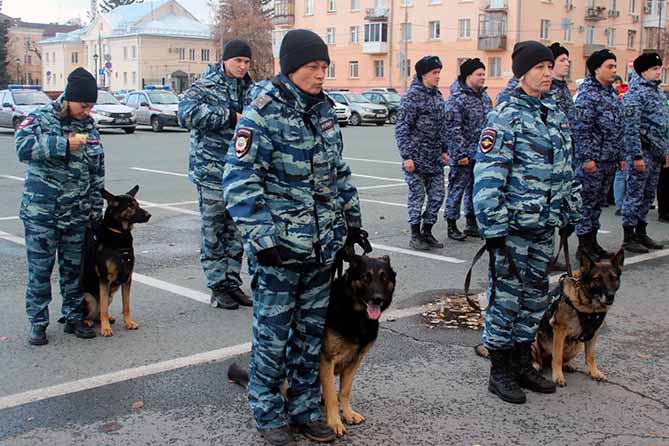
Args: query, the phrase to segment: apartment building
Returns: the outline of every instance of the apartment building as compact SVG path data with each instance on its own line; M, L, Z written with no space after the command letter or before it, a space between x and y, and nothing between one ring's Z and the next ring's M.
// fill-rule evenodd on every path
M630 63L640 52L660 49L664 53L667 46L665 35L669 3L664 0L275 0L273 46L277 57L282 36L292 28L308 28L322 36L329 46L332 63L327 76L327 88L346 88L357 91L373 87L393 87L401 91L411 82L414 62L428 53L439 56L444 64L441 87L445 94L458 73L459 64L467 57L479 57L487 66L489 92L494 96L511 79L511 54L515 42L533 39L549 44L557 40L569 49L572 62L570 87L575 88L574 80L584 77L586 70L585 61L592 52L608 47L618 56L619 72L625 77L631 69Z

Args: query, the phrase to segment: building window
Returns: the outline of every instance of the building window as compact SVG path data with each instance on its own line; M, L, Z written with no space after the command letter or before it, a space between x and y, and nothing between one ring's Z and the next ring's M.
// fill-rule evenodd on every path
M491 77L501 77L501 57L490 57L488 60L488 75Z
M350 29L350 37L351 43L359 43L359 35L360 27L358 26L351 26Z
M662 85L666 85L667 83L667 69L663 69L662 72L661 83Z
M349 64L349 78L353 79L357 79L359 77L358 70L358 61L350 61Z
M46 62L47 64L50 63L50 59L48 51L46 54Z
M123 47L123 60L127 60L128 58L128 49L127 47Z
M216 52L216 61L220 61L222 57L222 53L220 49L217 49Z
M468 17L463 19L459 19L458 24L458 38L461 39L470 39L471 37L471 21Z
M429 22L430 35L430 39L435 40L441 39L440 38L440 21L433 21Z
M202 49L201 52L201 59L203 62L207 62L210 61L210 49Z
M137 57L137 50L136 46L132 46L131 49L132 58L134 61Z
M610 12L614 12L617 11L617 0L610 0L609 9Z
M351 11L359 11L360 9L360 0L351 0L350 3L350 7Z
M314 11L314 0L305 0L305 15L309 16L313 15Z
M185 60L185 49L183 48L177 48L177 51L179 60Z
M595 30L594 26L590 25L586 25L586 34L585 43L588 44L593 44L595 39Z
M630 49L635 49L636 45L636 31L634 30L628 30L627 37L627 48Z
M24 64L29 65L33 64L32 63L32 56L30 55L25 55L24 60ZM77 53L73 53L73 58L74 56ZM73 63L75 63L74 61Z
M190 49L189 50L189 60L191 61L195 61L196 57L196 50L192 48Z
M328 4L328 12L336 12L336 0L327 0Z
M630 14L634 14L636 10L636 0L629 0L629 12Z
M335 29L334 27L330 27L328 28L327 29L327 41L326 39L327 44L331 45L335 44L335 36L336 34Z
M401 6L404 7L412 6L413 4L413 0L402 0L401 2Z
M331 62L328 66L327 71L327 79L334 79L335 77L335 64Z
M388 26L386 23L369 23L364 25L364 29L365 33L364 40L366 42L388 42L387 32Z
M412 24L410 23L401 23L400 33L402 42L408 42L412 40Z
M123 74L123 84L126 85L127 85L128 79L128 74L129 73L125 72Z
M611 48L615 46L615 28L610 27L605 30L607 37L607 46Z
M567 11L571 11L574 7L573 2L573 0L566 0L566 7Z
M542 19L541 22L540 35L540 39L547 40L549 39L550 21L551 20Z
M71 56L71 60L72 64L78 64L78 52L72 52Z
M384 76L384 61L382 60L378 60L374 61L374 73L376 78L383 78Z
M570 18L564 18L562 21L562 27L564 31L564 35L563 40L566 42L571 42L572 40L573 24Z
M132 84L135 85L137 84L137 74L134 70L132 73Z

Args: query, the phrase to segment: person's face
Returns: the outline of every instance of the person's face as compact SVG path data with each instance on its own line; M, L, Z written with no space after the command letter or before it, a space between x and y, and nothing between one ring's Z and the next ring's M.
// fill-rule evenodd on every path
M616 60L612 59L607 59L601 66L595 70L595 75L598 80L605 85L612 85L615 79L617 72L617 64Z
M314 61L302 66L288 76L289 78L298 88L306 93L313 95L319 95L322 91L328 65L325 61Z
M563 54L556 58L554 67L553 71L555 76L561 79L565 78L569 72L570 62L569 55Z
M235 57L223 61L226 73L230 76L237 78L243 78L248 72L250 67L251 59L247 57Z
M438 86L440 78L441 68L436 68L426 73L422 76L422 80L425 86L429 88L435 88Z
M69 113L70 117L76 120L82 120L87 119L90 115L92 109L95 104L93 103L76 102L72 102L68 101Z
M617 92L618 92L622 85L622 81L619 80L615 80L612 85L613 89Z
M652 81L656 81L660 79L662 74L662 67L660 66L655 66L643 72L641 75L645 80Z
M548 61L544 61L532 67L522 78L521 83L525 91L529 94L534 95L547 93L551 87L553 72L553 62Z
M472 88L479 90L484 86L486 78L486 73L484 68L480 68L476 70L471 74L467 77L466 81L468 85Z

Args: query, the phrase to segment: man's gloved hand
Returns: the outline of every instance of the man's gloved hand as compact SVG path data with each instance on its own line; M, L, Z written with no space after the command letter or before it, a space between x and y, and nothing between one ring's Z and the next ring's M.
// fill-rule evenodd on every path
M256 256L258 263L262 266L271 267L275 267L282 266L283 262L283 259L281 255L282 247L274 246L274 247L262 250L257 252Z
M575 229L575 225L570 223L565 226L559 229L558 233L560 237L568 237L570 236L574 233Z
M356 244L362 248L365 254L366 254L372 251L372 247L368 239L368 232L361 228L355 227L349 227L347 237L345 241L345 252L347 256L351 256L355 253L355 249L354 245Z
M505 247L505 237L491 237L493 238L489 238L485 239L486 249L489 251L493 252L499 249L504 249Z

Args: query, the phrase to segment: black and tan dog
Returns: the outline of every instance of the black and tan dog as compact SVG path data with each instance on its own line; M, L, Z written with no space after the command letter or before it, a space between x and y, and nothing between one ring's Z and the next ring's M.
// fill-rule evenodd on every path
M103 220L89 228L84 251L81 285L84 293L84 322L92 327L96 321L100 321L102 336L113 336L111 325L115 320L108 312L116 291L120 286L122 294L124 327L133 331L138 328L138 324L132 320L130 310L130 296L134 261L133 238L131 233L134 224L147 222L152 215L140 207L135 197L139 189L138 184L125 194L116 196L104 190L102 195L107 202Z
M533 361L535 368L540 369L546 364L551 364L553 381L560 386L566 386L563 370L572 373L575 369L571 362L579 353L585 350L586 371L589 376L598 381L605 380L605 376L597 367L595 357L595 347L600 328L619 288L624 260L624 250L620 249L618 253L609 260L596 262L586 255L581 255L580 270L571 277L565 276L554 293L558 293L559 297L552 293L557 298L546 312L541 322L533 348Z
M350 399L353 380L364 357L373 345L378 335L380 315L391 305L396 281L396 274L391 266L389 257L372 257L353 255L350 260L350 265L344 275L335 279L332 285L320 358L320 379L327 423L339 437L347 431L341 419L339 409L340 404L346 424L360 424L366 419L351 408ZM233 363L228 370L229 379L244 386L248 384L248 372ZM340 375L340 389L337 393L335 378Z

